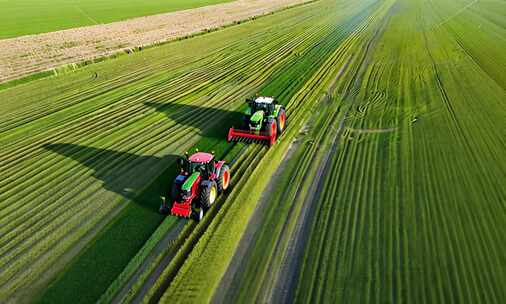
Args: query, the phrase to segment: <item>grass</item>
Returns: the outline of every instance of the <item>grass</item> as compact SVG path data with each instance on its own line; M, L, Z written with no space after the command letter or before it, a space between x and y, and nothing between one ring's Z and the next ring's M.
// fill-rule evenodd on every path
M20 296L22 288L44 274L37 288L45 288L48 281L64 269L43 296L42 301L64 301L73 295L66 291L70 285L75 293L82 289L84 303L98 299L155 230L162 218L156 213L160 196L173 171L174 156L193 146L226 152L228 145L223 140L230 122L226 119L244 105L243 99L257 91L283 67L291 65L298 69L297 63L302 57L293 55L322 43L334 29L331 18L322 19L320 24L309 21L306 17L322 15L318 8L299 7L285 12L193 39L182 41L85 67L75 73L30 82L1 91L4 112L0 128L2 147L2 170L8 177L1 182L2 234L2 299L14 295L31 298L33 289ZM80 275L84 271L98 278L99 284ZM118 242L107 249L112 237L125 234ZM295 92L298 88L284 79L284 86ZM300 36L283 35L293 30L300 31ZM259 42L265 44L262 52L255 51ZM191 55L183 51L189 47L197 51ZM336 45L339 41L330 39L327 43Z
M328 1L292 9L238 26L85 67L71 74L32 81L0 91L0 169L6 177L0 180L0 300L29 297L22 292L27 285L45 289L49 281L54 282L41 299L47 302L69 302L74 294L83 294L82 302L113 299L150 255L152 259L122 301L160 302L208 301L218 298L218 289L258 203L272 207L264 210L240 272L233 274L234 290L222 296L234 302L355 302L504 302L506 275L501 264L504 260L504 186L504 85L504 23L500 17L502 2L472 3L461 1ZM229 161L233 160L234 187L199 225L189 221L166 251L153 252L163 233L155 232L163 218L156 213L159 196L174 173L174 157L191 147L212 149ZM257 92L276 96L286 104L290 128L274 148L228 144L223 141L228 126L234 122L245 98ZM301 141L281 173L276 171L295 137ZM262 192L276 172L275 193L262 198ZM301 238L299 224L305 232L301 249L292 258L293 241ZM298 131L307 124L310 132L302 137ZM279 295L284 283L291 287L286 295ZM281 265L294 265L291 273Z
M114 0L105 2L97 0L82 0L69 2L61 0L51 1L22 0L13 2L4 0L0 2L0 39L10 38L18 36L42 33L90 25L108 23L132 18L188 9L233 1L231 0L172 0L168 1L150 0L141 2L129 0L125 1Z
M337 110L335 118L317 126L313 133L321 133L321 139L310 133L310 142L320 145L320 151L313 152L302 142L283 173L275 182L276 191L264 202L268 207L262 214L237 271L230 274L231 284L216 288L215 300L234 302L346 303L365 302L383 303L404 302L412 303L451 302L502 303L506 297L503 287L506 277L502 269L504 236L498 228L504 221L504 166L500 151L505 147L503 132L504 100L503 66L489 64L506 58L497 51L505 45L494 38L504 32L490 8L500 3L475 4L472 10L460 10L470 3L443 1L432 3L413 0L387 3L386 9L379 10L368 29L360 34L359 43L343 51L343 59L357 56L357 50L366 50L364 59L344 64L344 71L328 96L333 105L317 115L328 115ZM317 178L312 169L301 166L308 162L299 158L306 154L314 159L313 166L324 168L321 178ZM290 251L297 236L305 240L299 252ZM310 209L306 218L296 207L300 200ZM487 27L485 37L472 30L471 24ZM321 150L330 151L325 161L317 160ZM302 224L302 230L291 230L293 223ZM295 182L300 198L292 198ZM334 132L336 123L342 123L342 132ZM334 138L336 142L329 148L324 142ZM311 185L314 191L304 191ZM286 200L295 207L288 208Z

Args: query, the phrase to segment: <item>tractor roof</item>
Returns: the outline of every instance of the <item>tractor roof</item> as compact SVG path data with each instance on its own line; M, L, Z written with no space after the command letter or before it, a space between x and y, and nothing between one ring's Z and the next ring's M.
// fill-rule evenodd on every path
M255 102L257 103L272 104L274 102L274 98L270 97L260 97L256 98Z
M199 163L206 163L212 160L214 157L212 154L203 152L199 152L190 156L189 159L190 162Z

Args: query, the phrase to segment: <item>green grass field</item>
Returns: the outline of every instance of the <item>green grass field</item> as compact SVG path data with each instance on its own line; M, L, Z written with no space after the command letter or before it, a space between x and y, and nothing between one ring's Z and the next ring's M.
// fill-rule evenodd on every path
M506 185L506 124L505 7L502 1L346 0L323 0L201 36L164 45L82 68L74 72L37 80L0 91L0 170L5 177L0 180L0 302L14 299L46 303L91 302L152 303L204 302L391 303L505 303L505 262ZM199 224L157 214L158 203L175 173L175 156L195 147L212 151L232 163L233 187ZM257 93L277 96L287 108L289 128L274 147L225 143L227 128L239 119L245 98ZM244 251L237 269L229 267L240 250ZM254 231L249 242L238 247L245 232ZM166 236L176 230L176 235L160 250Z
M110 0L106 1L94 0L75 0L71 1L57 0L22 0L16 1L0 0L0 39L32 34L42 33L83 26L107 23L138 17L176 11L232 1L234 0L148 0L144 1L124 0Z
M258 91L267 94L276 94L284 101L297 92L313 74L326 57L352 29L353 23L342 29L330 16L317 23L312 20L323 14L321 8L311 6L294 9L225 30L193 39L181 41L84 68L75 73L44 79L1 91L5 116L2 120L2 168L10 178L2 182L2 215L7 225L2 227L4 233L2 265L9 265L2 274L2 296L10 296L34 278L52 268L70 265L42 296L50 302L74 298L75 290L82 290L82 302L93 302L103 293L156 228L163 218L157 214L159 197L174 174L174 156L193 146L223 151L225 159L229 159L229 145L223 140L235 111L244 106L244 99ZM78 244L87 245L75 261L68 264L72 256L65 254ZM256 155L260 146L243 155ZM245 163L244 170L251 170L255 164ZM55 222L54 226L46 226L42 219ZM110 223L101 234L97 227ZM265 47L262 52L255 51L260 43ZM340 36L331 35L337 29L343 32ZM29 226L34 227L23 234L22 229ZM292 31L298 31L301 35L289 36ZM193 53L184 52L187 48L195 49Z
M230 228L240 216L231 212L228 224L208 230L171 283L162 299L165 303L192 299L239 302L360 303L426 303L445 302L502 303L506 298L503 287L506 276L503 266L505 237L500 228L505 222L506 177L503 162L505 147L505 101L504 62L504 24L490 8L501 5L497 2L475 4L472 10L461 10L470 4L463 2L428 2L408 0L384 2L374 10L355 37L344 42L337 51L336 65L343 67L324 98L309 127L313 131L299 139L299 145L269 194L259 221L254 223L256 231L245 254L225 290L218 284L238 244L223 246L224 239L230 239ZM253 181L236 204L254 204L259 198L247 199L249 193L262 188L262 182ZM206 286L184 285L191 277L205 277ZM301 247L293 253L294 237L303 232ZM304 208L309 213L302 229L298 227ZM479 23L481 29L469 27Z

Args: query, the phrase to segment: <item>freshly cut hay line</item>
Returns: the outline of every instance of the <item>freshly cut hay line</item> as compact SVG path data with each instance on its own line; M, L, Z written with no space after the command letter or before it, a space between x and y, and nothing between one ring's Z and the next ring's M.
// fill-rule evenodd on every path
M244 165L248 166L252 162L245 157L254 157L258 153L242 153L238 159L233 162L234 170L236 176L241 176L241 172L245 169ZM154 285L150 289L147 294L152 296L163 282L163 278L164 274L162 274ZM188 229L183 230L178 239L181 240L185 240L190 234L193 230L194 225L187 225ZM177 258L178 252L173 259ZM175 262L170 262L173 263Z

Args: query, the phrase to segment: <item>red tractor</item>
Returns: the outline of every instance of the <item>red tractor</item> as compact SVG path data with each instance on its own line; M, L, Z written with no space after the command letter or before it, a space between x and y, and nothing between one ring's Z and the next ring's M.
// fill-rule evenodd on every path
M160 212L165 214L170 212L173 215L184 217L188 217L193 216L197 220L201 220L206 210L210 208L216 200L217 196L229 188L230 184L230 170L224 161L216 161L213 154L201 152L198 152L188 157L188 154L178 160L180 168L180 173L173 182L170 195L173 201L171 208L166 204L164 197L160 208Z

